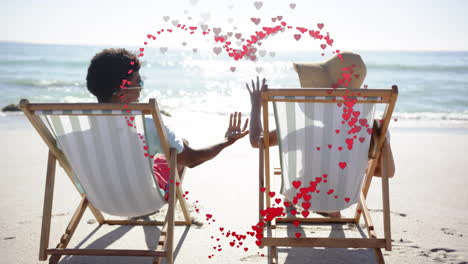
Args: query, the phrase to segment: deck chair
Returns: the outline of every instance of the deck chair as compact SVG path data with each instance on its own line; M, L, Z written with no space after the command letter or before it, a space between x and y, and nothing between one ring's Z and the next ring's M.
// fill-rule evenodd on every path
M261 213L259 219L266 222L261 232L267 231L266 235L262 234L262 246L269 247L269 263L278 263L277 247L319 247L342 248L372 248L379 263L384 263L381 248L391 251L391 246L388 170L387 159L381 159L382 177L383 212L384 238L378 238L367 206L366 199L373 175L382 149L390 119L397 99L398 91L397 85L390 89L269 89L262 94L264 134L260 141L259 158L259 202L260 212L272 206L272 198L268 194L272 191L270 161L269 122L269 102L272 102L277 132L281 169L273 174L281 175L281 193L289 203L295 203L297 211L324 212L336 212L357 204L354 218L314 218L304 214L283 215L268 222ZM277 225L298 222L312 224L353 223L358 225L362 214L367 228L368 237L358 238L290 237L277 237ZM381 125L373 128L375 104L386 104ZM375 142L369 153L369 148L371 139ZM313 197L305 198L306 194Z
M173 263L174 225L191 225L191 219L184 199L176 164L176 150L169 147L166 132L164 128L156 100L150 98L149 103L129 104L100 104L92 103L70 104L33 104L24 99L20 103L21 109L49 148L39 256L39 260L46 260L50 254L49 263L57 263L62 255L142 256L154 257L154 263L159 263L164 257L168 263ZM162 227L156 250L96 249L88 249L66 248L86 208L90 209L99 224L120 225L161 225ZM82 197L80 204L74 213L69 224L56 247L49 248L49 242L56 162L57 160ZM167 159L170 167L169 198L166 203L162 191L155 181L152 168L153 162L143 143L146 139L144 115L152 117L159 136L160 148ZM168 210L164 221L141 220L132 218L153 213L162 207L168 202ZM175 213L176 199L178 199L184 216L184 221L175 221ZM106 219L101 212L111 215L127 217L128 220Z

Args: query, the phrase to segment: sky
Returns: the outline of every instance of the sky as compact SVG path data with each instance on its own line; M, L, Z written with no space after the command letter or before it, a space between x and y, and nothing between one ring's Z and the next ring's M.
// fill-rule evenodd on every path
M240 0L236 1L210 0L134 0L130 1L114 0L84 0L74 1L52 0L2 0L2 13L0 20L0 41L89 45L140 46L146 39L147 34L156 34L157 29L174 27L171 22L176 19L181 23L196 26L205 24L213 28L220 27L223 32L237 32L249 35L262 26L273 26L272 17L281 16L290 25L316 29L318 23L324 23L323 31L330 33L337 49L360 50L442 50L447 51L468 50L468 17L465 13L468 8L468 0L446 0L442 1L430 0L401 0L383 1L377 0L347 1L329 0L325 1L309 0ZM285 32L285 34L268 40L268 45L276 49L319 49L318 45L306 40L295 41L292 36L297 33ZM208 40L200 34L196 36L178 32L150 44L156 46L172 46L187 42L192 46L203 47ZM262 22L257 27L250 18L260 18ZM257 9L254 2L261 2L262 7ZM168 22L164 21L163 16L170 16ZM294 10L290 4L295 4Z

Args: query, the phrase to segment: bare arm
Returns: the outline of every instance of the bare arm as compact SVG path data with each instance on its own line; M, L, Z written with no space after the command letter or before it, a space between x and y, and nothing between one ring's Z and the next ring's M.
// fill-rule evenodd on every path
M186 140L184 140L184 150L177 155L177 159L178 167L186 166L192 168L197 166L207 161L212 159L216 156L225 148L231 145L241 138L245 136L250 132L246 130L248 123L248 118L245 122L242 131L240 127L241 123L241 113L235 113L230 115L229 127L222 142L213 145L208 147L199 149L195 149L191 148Z
M260 88L260 83L257 75L257 82L255 86L253 79L252 82L252 90L246 82L246 87L250 94L251 106L250 121L251 119L250 128L250 133L249 137L250 141L252 147L257 148L259 147L258 143L261 135L262 137L263 131L262 122L260 117L261 113L261 92L267 90L268 86L265 79L262 80L262 85ZM270 146L274 146L278 144L277 139L277 135L276 130L269 131L269 142Z

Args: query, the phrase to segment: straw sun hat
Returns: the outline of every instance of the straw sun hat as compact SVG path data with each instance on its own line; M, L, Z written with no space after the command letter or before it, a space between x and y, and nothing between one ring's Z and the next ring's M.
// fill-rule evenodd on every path
M367 68L360 55L352 52L341 52L342 61L337 54L325 61L316 63L293 63L294 69L298 74L300 81L301 88L331 88L333 84L337 82L338 79L343 78L341 73L351 73L351 80L347 86L341 85L337 87L346 88L360 88L362 85L366 76ZM346 68L349 70L344 70Z

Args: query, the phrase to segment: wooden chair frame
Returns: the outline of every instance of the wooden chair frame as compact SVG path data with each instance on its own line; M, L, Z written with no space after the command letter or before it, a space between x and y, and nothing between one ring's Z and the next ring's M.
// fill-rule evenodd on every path
M154 263L160 263L163 257L170 263L174 263L174 225L181 225L190 226L192 222L183 194L181 184L181 180L176 169L170 170L168 211L164 221L136 220L117 220L105 219L102 213L89 202L85 194L81 194L82 198L57 246L49 249L49 242L52 208L56 166L57 160L77 190L77 186L74 180L71 167L63 152L57 147L56 140L40 117L36 115L34 111L45 110L133 110L142 111L142 115L150 114L154 120L165 156L169 158L169 168L177 168L176 150L169 147L166 132L162 125L159 108L155 99L150 99L149 103L129 104L115 104L107 103L103 104L87 103L65 104L30 104L27 99L20 102L20 107L33 126L49 148L47 167L41 234L39 256L39 260L44 261L51 255L48 263L58 263L62 255L90 255L113 256L145 256L154 257ZM87 207L90 209L99 224L120 225L153 225L162 226L156 250L97 249L76 249L67 247ZM176 198L179 202L184 216L184 221L175 221ZM102 116L111 114L98 114Z
M267 234L262 240L262 245L270 248L268 256L269 263L278 263L277 247L319 247L342 248L373 248L378 263L384 263L381 247L391 252L392 247L391 238L388 165L385 158L380 160L382 175L383 222L384 228L384 238L378 238L367 206L366 199L374 172L380 157L385 140L386 133L388 128L398 95L398 87L394 84L391 89L270 89L262 93L264 136L260 139L259 146L259 188L266 188L265 192L259 191L259 211L271 206L271 197L264 194L270 192L270 154L269 149L270 145L269 138L268 103L273 101L290 102L304 102L337 103L345 101L338 96L380 97L382 100L357 100L357 103L387 103L380 129L374 129L372 136L375 143L369 158L370 162L362 185L359 202L353 218L314 218L288 217L273 221L265 226ZM310 237L304 238L276 237L275 229L277 224L286 224L295 221L313 224L340 223L350 223L359 224L361 215L363 215L369 238L330 238ZM316 97L337 96L333 99L277 99L272 96L299 96ZM263 216L259 215L260 221Z

